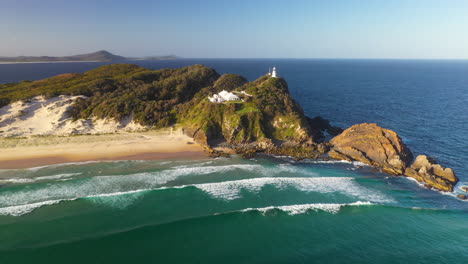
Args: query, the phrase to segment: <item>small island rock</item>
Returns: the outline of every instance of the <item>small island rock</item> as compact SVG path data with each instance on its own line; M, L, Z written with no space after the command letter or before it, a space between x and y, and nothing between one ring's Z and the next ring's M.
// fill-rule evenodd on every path
M405 172L406 176L414 178L420 182L428 184L434 188L443 191L453 191L453 188L459 180L451 168L443 168L441 165L437 164L435 160L425 155L419 155L415 160L411 167L407 168Z
M468 199L466 195L460 194L457 195L457 196L459 199L466 200Z
M345 130L339 135L335 137L330 141L332 148L329 153L330 157L338 160L359 161L372 166L380 167L385 172L392 175L402 175L412 160L413 156L411 152L406 146L396 132L382 128L376 124L372 123L365 123L352 126Z

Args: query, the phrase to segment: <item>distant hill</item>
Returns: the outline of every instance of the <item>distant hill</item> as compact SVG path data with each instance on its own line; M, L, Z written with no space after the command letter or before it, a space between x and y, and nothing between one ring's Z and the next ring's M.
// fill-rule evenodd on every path
M60 57L44 56L30 56L8 57L0 57L0 62L61 62L84 61L95 61L104 62L113 61L136 60L150 60L173 59L177 59L178 57L174 55L165 56L157 57L133 58L127 58L122 56L116 55L104 50L103 50L92 53L77 55Z

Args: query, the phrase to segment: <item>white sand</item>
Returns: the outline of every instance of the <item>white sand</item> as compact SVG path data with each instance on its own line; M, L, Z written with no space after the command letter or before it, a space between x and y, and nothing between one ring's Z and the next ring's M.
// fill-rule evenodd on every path
M133 122L130 116L119 122L114 120L90 119L81 119L74 122L67 112L78 98L87 98L84 96L67 96L63 95L49 99L39 96L27 101L19 101L0 108L0 137L26 137L42 135L62 135L60 136L79 134L103 134L120 132L125 131L141 131L147 128Z

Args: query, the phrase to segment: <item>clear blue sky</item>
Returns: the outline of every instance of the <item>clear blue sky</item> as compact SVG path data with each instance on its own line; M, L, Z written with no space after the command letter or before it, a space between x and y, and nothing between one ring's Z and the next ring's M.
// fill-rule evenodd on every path
M135 0L131 1L111 0L0 0L0 56L37 55L66 55L84 53L104 49L123 56L137 56L174 54L185 57L252 58L447 58L468 59L468 0L251 0Z

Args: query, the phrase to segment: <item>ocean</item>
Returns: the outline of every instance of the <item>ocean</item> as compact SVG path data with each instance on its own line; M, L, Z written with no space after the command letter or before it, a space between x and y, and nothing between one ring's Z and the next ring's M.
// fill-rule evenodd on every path
M291 94L301 105L308 116L322 116L335 125L345 128L357 123L373 122L398 133L415 155L427 153L443 165L454 169L460 181L452 195L426 189L410 179L385 175L370 167L359 163L332 161L295 160L290 158L260 155L248 161L239 157L214 159L188 160L93 162L63 164L16 170L0 169L0 263L303 263L468 263L468 203L455 197L468 182L468 61L444 60L330 60L274 59L183 59L163 61L138 61L130 62L154 69L179 67L202 63L222 73L236 73L253 80L266 73L269 67L277 66L278 74L288 81ZM67 72L84 72L106 63L77 63L0 64L0 83L40 79Z

